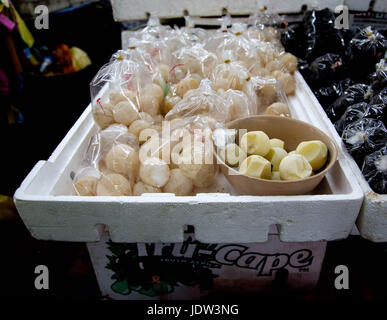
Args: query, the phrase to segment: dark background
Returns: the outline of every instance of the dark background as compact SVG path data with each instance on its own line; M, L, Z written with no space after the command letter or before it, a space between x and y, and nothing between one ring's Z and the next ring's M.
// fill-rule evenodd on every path
M27 69L22 75L24 86L20 93L16 94L18 80L10 77L10 81L13 104L20 109L24 117L24 123L14 126L5 125L5 116L2 111L1 133L3 148L6 152L1 158L1 167L4 169L0 181L0 194L12 195L22 181L38 160L43 160L48 158L90 102L89 83L100 67L109 61L112 54L120 48L120 24L113 22L112 13L108 0L90 4L68 12L50 14L48 30L36 30L33 26L33 20L26 20L35 39L35 45L45 45L52 51L59 44L63 43L69 46L76 46L87 52L92 62L90 66L76 73L51 77L44 77ZM11 64L9 61L3 61L5 72Z

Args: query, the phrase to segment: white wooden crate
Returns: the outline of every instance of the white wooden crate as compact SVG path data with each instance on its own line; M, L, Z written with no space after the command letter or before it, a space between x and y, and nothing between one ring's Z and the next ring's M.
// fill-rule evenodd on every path
M372 191L369 185L362 175L361 171L356 163L346 150L341 139L334 126L329 119L317 99L309 88L300 74L296 75L302 87L306 90L304 99L306 104L307 103L313 104L314 108L308 113L313 113L311 116L315 118L314 123L324 123L325 125L322 129L331 135L340 147L342 153L352 171L353 175L359 183L365 195L364 200L357 222L357 226L361 236L375 242L383 242L387 241L387 194L378 194Z
M333 10L336 6L344 3L344 0L327 0L323 1L311 0L197 0L193 1L189 0L144 0L140 1L132 0L111 0L114 18L117 21L125 21L146 19L149 14L154 15L160 18L176 18L181 17L188 13L189 15L194 16L206 17L211 16L221 16L225 10L232 15L246 15L263 10L268 13L296 13L300 12L302 7L311 8L318 8L322 9L327 7ZM360 0L352 0L356 3L361 2Z
M48 6L49 12L53 12L68 8L74 7L85 4L91 2L95 2L99 0L65 0L67 1L59 0L18 0L14 1L18 10L20 14L25 16L36 17L37 13L35 12L35 8L40 5Z
M319 186L312 194L295 196L242 196L237 194L222 175L218 174L217 183L210 189L206 189L195 196L185 197L177 197L172 194L151 194L138 197L84 197L72 196L72 174L79 166L89 139L98 129L94 123L90 104L85 111L47 161L39 161L16 192L14 198L20 215L33 236L39 239L66 241L98 241L104 226L109 230L111 238L114 242L181 242L183 238L183 229L185 225L194 225L196 239L205 243L252 242L263 242L267 240L270 226L277 225L280 239L288 242L344 239L350 232L358 214L363 198L363 194L357 182L351 178L352 174L341 152L338 161ZM325 124L310 115L316 107L305 99L306 84L299 81L303 79L297 72L296 76L298 89L295 96L290 99L290 107L295 118L311 122L324 130Z
M387 2L384 0L375 0L374 6L373 7L374 11L379 12L386 12L387 10Z
M144 0L140 1L132 0L111 0L114 18L117 21L126 21L147 19L148 15L151 14L163 18L176 18L181 17L187 14L198 17L219 16L223 14L225 10L232 15L246 15L263 10L268 13L277 13L284 14L301 12L301 8L309 9L314 8L320 9L329 8L333 10L338 6L344 4L351 10L358 11L367 11L371 6L375 12L386 12L387 8L387 4L385 0L378 0L374 1L368 0L197 0L193 1L189 0Z

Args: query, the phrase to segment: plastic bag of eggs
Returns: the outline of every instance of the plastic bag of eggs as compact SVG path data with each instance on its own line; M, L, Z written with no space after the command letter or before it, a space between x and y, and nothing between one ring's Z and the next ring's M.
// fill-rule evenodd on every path
M177 118L196 116L200 115L203 116L209 116L218 121L225 122L228 117L229 107L224 99L213 90L211 81L208 79L201 80L200 86L196 89L192 89L186 92L183 99L180 101L169 111L165 117L166 120L171 120Z
M226 90L230 89L237 90L242 90L245 81L249 80L249 72L241 63L237 62L229 62L225 62L217 65L211 74L212 87L216 90L222 89L226 91Z
M227 121L231 121L238 118L242 118L255 113L254 106L253 108L253 103L249 98L243 91L230 89L227 90L219 89L217 93L226 100L226 104L229 106L228 110L228 114Z

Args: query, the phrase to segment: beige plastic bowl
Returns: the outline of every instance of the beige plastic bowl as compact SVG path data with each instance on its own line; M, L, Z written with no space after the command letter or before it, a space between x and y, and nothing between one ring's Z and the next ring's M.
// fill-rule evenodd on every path
M325 169L310 177L304 179L288 181L268 180L250 177L242 174L225 164L220 157L216 154L217 160L223 173L227 179L239 194L244 195L295 195L306 194L313 190L321 181L334 164L337 158L337 149L335 144L332 139L319 129L305 122L295 119L277 116L264 116L252 116L235 120L231 122L227 123L227 127L233 129L244 129L248 131L246 132L259 130L264 132L271 138L277 138L285 141L285 148L288 152L295 150L299 143L303 141L314 140L320 140L326 144L329 151L327 163ZM239 141L238 133L235 141Z

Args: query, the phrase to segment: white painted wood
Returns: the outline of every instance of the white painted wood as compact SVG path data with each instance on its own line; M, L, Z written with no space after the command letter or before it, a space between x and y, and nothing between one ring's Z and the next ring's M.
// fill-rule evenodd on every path
M224 192L222 193L205 193L189 197L177 197L172 194L156 194L137 197L82 197L72 196L72 187L71 172L76 171L80 164L89 139L97 130L91 115L91 105L85 111L52 155L48 161L39 161L14 195L17 208L24 222L34 237L46 240L73 241L96 241L100 239L101 224L106 225L114 242L181 242L183 238L183 226L194 225L197 240L208 243L245 242L265 242L271 225L279 225L280 240L289 242L304 241L332 240L346 238L350 232L360 209L363 197L363 193L354 179L343 154L339 153L339 160L317 189L312 194L296 196L239 196L220 173L213 188L202 192ZM294 117L312 123L326 131L326 124L317 118L318 112L314 112L315 106L308 94L307 87L300 74L296 72L297 91L295 96L289 99L289 104Z
M327 0L323 1L311 0L197 0L193 1L189 0L144 0L140 1L132 0L111 0L114 18L117 21L139 20L147 18L147 13L154 15L160 18L175 18L184 16L184 12L188 12L189 15L205 17L212 16L221 16L225 8L227 12L233 15L244 15L249 14L263 10L268 13L296 13L301 11L301 7L305 5L309 8L317 8L322 9L327 7L333 9L338 5L343 3L344 0Z
M356 163L346 150L342 143L341 139L334 127L316 98L308 87L302 85L309 93L311 102L314 106L313 111L315 114L317 123L319 121L325 124L325 132L330 132L331 135L340 146L343 155L356 179L359 183L365 195L364 201L357 222L357 227L362 237L375 242L387 242L387 194L378 194L372 191L372 190L364 178L359 168ZM304 81L299 74L300 82Z
M67 1L59 0L17 0L13 1L16 5L18 12L22 15L33 16L33 17L38 15L35 12L35 8L40 5L44 5L48 7L49 12L55 12L64 9L78 6L90 2L95 2L99 0L65 0Z
M376 0L374 4L373 9L376 12L387 12L387 1L385 0Z
M350 10L357 11L367 11L369 7L371 0L345 0L344 3Z
M312 8L319 9L330 8L332 11L337 6L344 3L344 0L323 0L325 1L317 0L259 0L260 8L264 7L266 12L271 13L297 13L301 11L302 6L306 6L306 9L314 9Z

